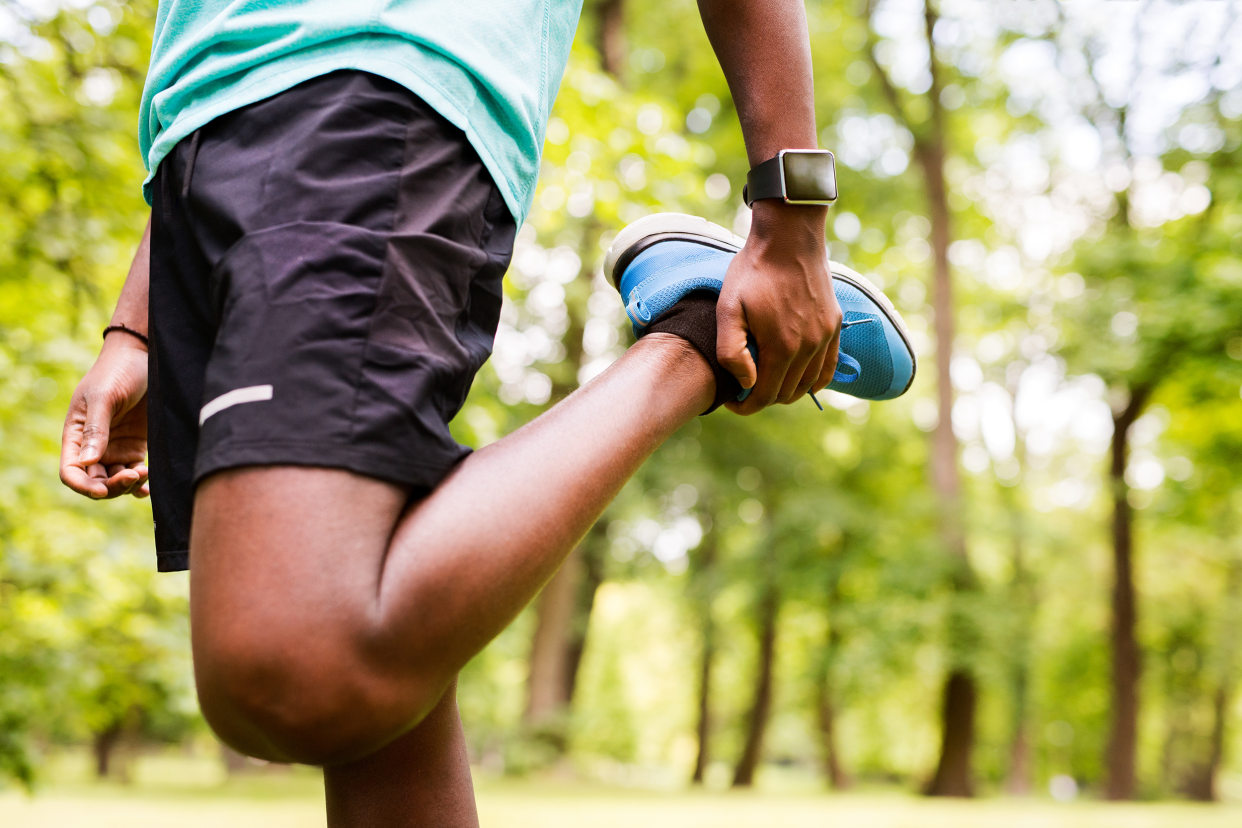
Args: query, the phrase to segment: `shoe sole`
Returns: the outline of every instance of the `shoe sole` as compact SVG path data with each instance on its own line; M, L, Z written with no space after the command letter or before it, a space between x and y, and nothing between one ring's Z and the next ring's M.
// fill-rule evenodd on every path
M745 244L745 239L712 222L700 217L677 213L658 213L641 218L623 228L612 242L605 256L605 272L615 286L619 289L621 275L629 263L643 250L655 243L670 239L696 240L705 242L710 246L737 252ZM829 265L832 276L856 288L874 302L894 326L911 356L912 364L911 377L899 396L908 391L917 373L918 360L906 325L890 299L869 279L850 268L830 260Z

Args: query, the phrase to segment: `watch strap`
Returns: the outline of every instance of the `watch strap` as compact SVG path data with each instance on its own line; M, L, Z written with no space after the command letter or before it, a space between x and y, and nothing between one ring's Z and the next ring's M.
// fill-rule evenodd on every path
M747 183L744 187L743 194L743 200L749 208L755 200L775 198L785 199L785 193L782 172L782 156L779 154L751 169L747 177Z

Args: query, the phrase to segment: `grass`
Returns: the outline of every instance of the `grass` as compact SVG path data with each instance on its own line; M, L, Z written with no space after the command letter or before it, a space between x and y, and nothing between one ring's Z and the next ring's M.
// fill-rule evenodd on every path
M751 793L638 790L563 780L502 780L483 778L478 785L479 810L483 828L632 828L793 828L835 826L854 828L1192 828L1234 828L1242 823L1242 804L1202 805L1185 803L1111 804L1086 801L1059 803L1044 799L929 800L899 793L864 793L836 795L786 789L789 785ZM322 792L317 772L307 769L225 779L215 763L157 756L137 763L132 785L89 783L83 760L59 763L48 785L31 798L11 790L0 792L0 826L11 828L64 828L89 825L93 828L217 828L320 828L324 825Z

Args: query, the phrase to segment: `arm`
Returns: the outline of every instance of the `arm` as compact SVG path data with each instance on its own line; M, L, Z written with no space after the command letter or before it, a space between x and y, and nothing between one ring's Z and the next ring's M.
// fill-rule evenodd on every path
M751 231L745 246L730 266L718 307L718 360L753 392L743 404L728 404L735 411L749 415L774 402L791 403L829 383L835 371L842 315L833 292L825 244L826 207L791 206L772 199L754 202ZM736 102L751 167L767 160L783 149L817 147L812 68L807 23L802 0L698 0L703 23ZM760 358L758 372L745 346L748 330L757 342Z
M73 393L62 436L60 474L62 482L75 491L95 499L109 498L131 493L138 498L147 496L146 437L147 348L140 339L122 331L114 331L106 337L99 357ZM121 325L145 335L148 330L148 310L150 226L148 222L110 324Z

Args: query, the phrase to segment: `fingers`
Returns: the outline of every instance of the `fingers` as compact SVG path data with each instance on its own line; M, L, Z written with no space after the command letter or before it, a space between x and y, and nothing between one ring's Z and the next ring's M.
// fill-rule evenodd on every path
M777 401L792 359L788 350L777 343L766 340L758 342L759 358L758 379L750 395L742 402L729 407L736 412L745 415L756 413Z
M146 496L138 493L145 489L149 495L147 486L148 470L144 464L118 465L110 465L106 467L100 464L94 464L86 470L94 481L101 481L106 490L105 498L109 499L131 494L141 497Z
M90 465L99 462L107 448L111 421L115 412L110 407L97 402L93 404L88 400L83 402L86 409L81 432L81 446L78 462L83 465Z
M838 362L840 339L840 328L838 327L829 343L825 353L825 358L817 378L811 388L817 393L832 382Z
M717 359L722 366L736 377L743 388L754 388L759 373L747 346L748 330L742 305L735 296L727 297L722 295L717 306Z
M792 398L791 402L799 400L815 387L821 376L823 368L828 352L828 345L824 344L811 358L806 366Z
M60 478L62 483L74 491L89 497L100 499L108 496L108 490L102 480L92 476L81 460L82 455L83 435L86 413L86 405L84 399L75 394L68 413L62 437L62 446L60 466Z
M777 400L780 403L788 405L798 400L806 391L798 392L809 372L809 366L816 357L823 346L816 347L816 343L797 353L790 363L780 389Z
M104 499L109 495L107 486L102 479L91 476L86 469L78 465L71 464L61 466L60 477L62 483L74 491L94 499Z
M149 496L148 470L145 464L138 463L127 466L111 466L106 468L100 464L92 464L88 466L72 462L62 463L60 476L63 483L74 491L94 499L109 499L129 494L142 499Z

